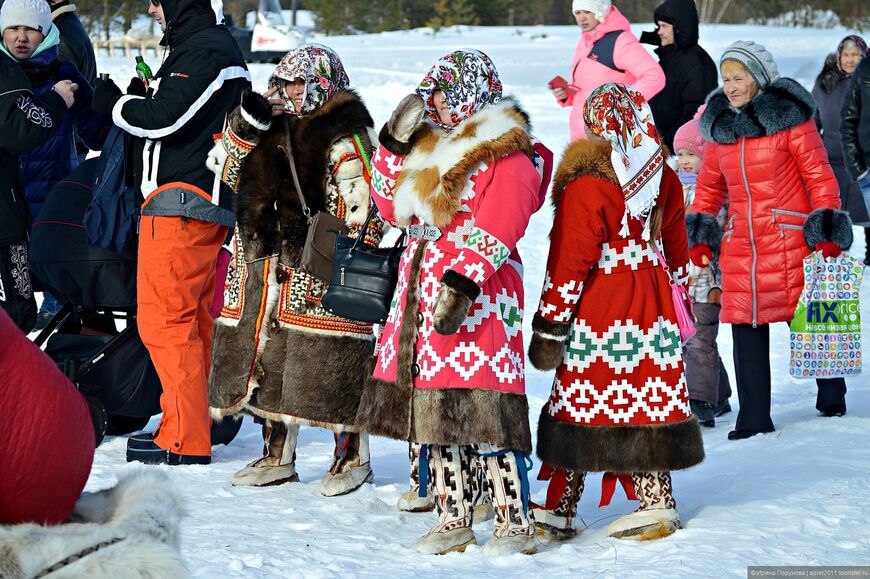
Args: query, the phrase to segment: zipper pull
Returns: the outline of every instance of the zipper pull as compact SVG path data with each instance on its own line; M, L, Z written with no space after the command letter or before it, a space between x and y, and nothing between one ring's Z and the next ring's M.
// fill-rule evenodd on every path
M340 285L343 286L345 285L345 267L341 267L340 270Z

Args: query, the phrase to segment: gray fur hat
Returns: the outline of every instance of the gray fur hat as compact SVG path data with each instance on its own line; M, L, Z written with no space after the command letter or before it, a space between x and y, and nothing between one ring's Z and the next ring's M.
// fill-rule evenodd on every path
M726 48L720 59L720 66L726 60L734 60L743 65L751 74L760 88L763 89L768 85L780 78L778 68L770 52L763 46L752 41L736 41Z

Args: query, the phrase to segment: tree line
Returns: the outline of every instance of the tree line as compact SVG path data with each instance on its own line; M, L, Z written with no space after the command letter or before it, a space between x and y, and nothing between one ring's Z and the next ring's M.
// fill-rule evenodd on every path
M342 34L407 29L429 26L436 30L453 25L507 26L572 24L571 0L379 0L281 0L284 8L289 9L293 3L297 8L313 11L318 31L330 34ZM702 21L709 23L734 23L775 21L784 14L791 13L804 15L784 21L800 25L814 25L813 13L831 10L843 25L852 28L870 30L870 0L696 0ZM145 12L147 5L138 0L77 0L78 12L89 31L99 38L108 38L112 23L126 31L135 17ZM655 8L665 0L613 0L615 4L631 22L650 22ZM257 8L258 0L224 0L225 12L233 17L234 22L244 24L246 13Z

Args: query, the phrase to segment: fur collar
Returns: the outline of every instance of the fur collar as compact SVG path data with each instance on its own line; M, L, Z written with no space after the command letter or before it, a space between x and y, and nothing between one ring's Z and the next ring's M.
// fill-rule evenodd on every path
M746 106L739 111L732 108L721 87L707 98L707 107L700 119L700 131L705 140L721 144L733 144L743 137L751 138L772 135L797 126L813 118L816 110L815 102L811 94L793 79L781 78L769 85Z
M394 196L395 214L400 224L407 224L414 215L431 225L446 227L460 210L462 195L469 183L469 172L482 163L489 164L516 151L522 151L532 159L534 155L530 137L530 119L513 98L505 98L499 103L476 114L459 125L453 132L446 133L428 119L415 135L415 140L396 185Z
M294 160L305 200L312 213L326 209L327 199L327 171L330 150L337 141L353 133L359 134L364 144L368 145L368 127L373 127L373 120L359 96L354 91L345 91L334 96L321 107L309 115L295 117L287 115L275 119L254 151L245 159L241 170L239 194L237 198L237 219L240 227L248 230L264 241L263 250L269 255L277 253L279 234L292 246L302 248L307 227L285 152L289 133Z
M558 166L553 183L552 194L552 202L555 210L558 210L562 197L563 192L569 183L583 176L593 176L609 181L619 186L618 179L613 169L610 156L611 150L610 146L600 146L583 139L570 144L565 151Z

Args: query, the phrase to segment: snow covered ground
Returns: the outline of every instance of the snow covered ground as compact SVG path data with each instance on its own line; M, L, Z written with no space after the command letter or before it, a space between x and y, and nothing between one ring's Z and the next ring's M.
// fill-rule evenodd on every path
M407 444L378 438L371 440L375 482L348 496L328 499L318 493L318 483L330 461L332 435L319 429L302 429L297 462L302 483L263 489L230 487L230 476L261 453L260 429L247 417L238 438L229 446L216 448L211 466L166 468L185 496L189 511L184 521L183 554L194 577L425 576L463 575L510 576L745 576L747 565L858 565L870 562L870 540L865 529L870 513L866 490L870 487L870 377L849 380L848 414L841 418L820 418L814 409L815 382L791 379L788 374L788 332L784 323L772 330L773 412L776 433L733 443L725 438L735 421L735 412L719 419L715 430L704 430L707 458L700 466L674 475L675 496L686 528L663 540L639 545L604 537L603 528L614 518L635 509L635 505L617 497L609 508L597 509L600 475L590 477L579 511L584 534L562 545L540 547L538 555L485 559L474 546L465 553L430 558L416 554L408 546L432 525L435 515L399 513L394 504L407 485ZM436 58L457 47L476 47L491 55L509 92L517 96L531 115L537 135L559 156L567 141L567 111L554 104L545 82L557 74L567 77L579 30L574 26L557 27L481 28L442 31L436 36L417 31L320 39L339 51L354 86L366 100L379 128L401 97L412 91ZM810 87L825 57L848 31L775 29L756 26L702 27L702 44L716 60L733 39L755 40L766 45L776 58L781 72ZM527 325L542 285L551 212L547 207L535 216L520 247L526 265ZM120 474L137 467L124 462L125 438L109 439L98 449L87 491L111 486ZM529 368L527 387L533 433L539 410L549 394L552 376ZM134 71L132 59L101 57L97 64L123 87ZM723 326L719 344L727 367L733 376L730 328ZM253 65L254 88L263 90L272 66ZM475 527L481 545L492 532L492 521ZM870 293L864 289L864 325L870 323ZM544 485L532 480L533 500L543 501ZM864 255L863 234L856 228L855 255Z

